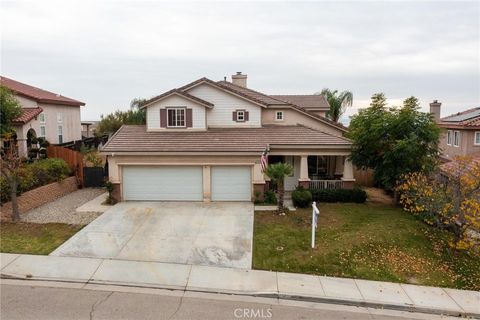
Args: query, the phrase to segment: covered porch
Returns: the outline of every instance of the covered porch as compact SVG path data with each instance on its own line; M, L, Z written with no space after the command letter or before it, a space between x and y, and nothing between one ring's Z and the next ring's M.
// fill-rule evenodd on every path
M310 189L333 189L352 188L354 183L353 172L353 168L350 162L345 155L273 155L269 157L269 164L281 162L287 163L293 166L294 172L293 176L285 178L285 191L293 191L298 186ZM265 180L269 180L267 176Z
M314 147L306 149L299 146L282 146L282 148L276 148L272 146L268 158L268 164L283 162L292 165L293 169L293 175L285 178L285 191L293 191L299 186L308 189L350 189L354 187L354 182L353 167L351 162L348 158L350 151L350 145L346 146L330 146ZM261 167L258 164L258 172L254 176L254 184L265 183L265 191L274 187L267 176L261 173ZM255 189L259 190L262 186L258 185Z

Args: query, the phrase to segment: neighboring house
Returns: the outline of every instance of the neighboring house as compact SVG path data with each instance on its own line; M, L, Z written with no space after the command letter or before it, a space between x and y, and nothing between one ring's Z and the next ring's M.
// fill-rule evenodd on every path
M434 116L437 123L444 131L441 136L440 141L441 156L444 160L448 161L452 160L455 156L471 156L480 155L480 107L469 109L440 119L441 105L437 100L432 103L430 103L430 111Z
M201 201L249 201L263 198L263 194L268 186L268 180L261 170L260 158L263 151L269 149L269 163L285 162L294 166L294 176L286 178L286 190L294 190L296 186L319 188L352 188L354 182L352 164L347 160L351 147L351 142L343 136L346 131L345 127L308 110L311 104L301 105L302 101L319 101L313 107L316 111L327 110L322 96L303 96L301 101L283 96L271 96L246 88L247 75L238 73L232 76L232 82L211 80L202 78L179 88L168 91L145 102L141 107L146 109L147 120L145 125L123 125L112 137L101 150L109 159L109 179L115 186L114 196L119 200L178 200Z
M13 124L15 128L19 154L22 156L26 156L31 145L30 139L33 137L42 137L52 144L59 144L72 141L81 140L80 106L86 105L85 103L72 99L35 87L1 76L0 81L1 85L8 88L12 91L22 107L22 112L21 116L14 120Z

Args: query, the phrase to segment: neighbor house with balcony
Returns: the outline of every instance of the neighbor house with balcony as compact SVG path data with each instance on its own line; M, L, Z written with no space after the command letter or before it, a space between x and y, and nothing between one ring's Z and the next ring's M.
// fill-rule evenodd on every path
M283 162L293 165L294 175L285 179L286 191L293 190L298 186L309 188L352 188L354 183L352 163L348 160L352 144L344 135L347 129L342 125L331 121L324 116L329 107L324 97L317 95L268 95L247 87L247 75L239 73L232 76L232 81L215 81L203 78L163 93L148 100L140 107L146 110L146 125L123 125L100 150L109 160L109 179L114 185L114 196L119 200L244 201L262 199L264 191L269 188L269 179L263 174L260 161L262 152L268 150L268 163Z

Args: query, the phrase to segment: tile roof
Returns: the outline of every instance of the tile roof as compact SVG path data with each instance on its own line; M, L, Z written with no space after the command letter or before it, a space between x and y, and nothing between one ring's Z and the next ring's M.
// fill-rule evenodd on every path
M258 102L267 106L274 105L288 105L289 103L275 98L271 96L262 93L251 89L239 86L227 81L218 81L217 84L223 88L227 90L245 97Z
M456 161L454 160L441 164L439 167L440 170L447 174L456 172L463 167L459 167ZM473 160L472 161L468 163L467 167L465 169L466 172L473 172L475 167L480 166L480 154L476 155L473 155L469 157Z
M457 127L474 128L480 128L480 107L475 107L477 108L473 108L460 112L456 113L440 119L440 123L439 124L443 127L453 126Z
M214 106L213 104L209 102L192 95L178 89L173 89L164 93L147 100L148 101L142 102L140 107L142 108L152 103L160 100L169 96L173 94L176 94L182 96L186 98L194 101L202 105L210 108Z
M123 125L100 151L107 152L262 152L267 145L315 146L350 146L351 142L345 138L332 135L299 125L287 126L274 125L257 128L213 128L206 131L161 131L147 132L145 125Z
M329 105L327 101L324 96L320 95L271 95L269 96L301 107L307 110L313 109L314 111L319 109L324 110L329 110Z
M37 116L43 111L43 109L39 107L35 108L22 108L22 112L20 116L12 121L15 124L24 124L29 122Z
M1 76L0 79L0 84L8 88L15 93L32 99L38 102L44 103L64 105L77 106L82 106L86 104L83 102L69 98L35 87Z

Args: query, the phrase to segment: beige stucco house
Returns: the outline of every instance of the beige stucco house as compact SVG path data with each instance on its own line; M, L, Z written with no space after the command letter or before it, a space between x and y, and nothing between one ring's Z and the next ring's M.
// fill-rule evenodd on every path
M436 100L430 104L430 111L434 116L438 124L443 130L439 145L441 150L441 157L448 162L457 156L480 156L480 107L470 109L442 118L440 117L441 109L441 103Z
M30 146L29 137L42 137L52 144L59 144L82 139L81 133L80 106L84 106L85 103L72 99L1 76L0 81L1 85L10 89L22 106L22 114L13 123L15 127L19 153L21 157L26 155Z
M104 146L101 151L108 157L109 169L109 178L115 187L114 195L119 200L243 201L262 199L264 190L268 188L269 180L261 171L260 159L263 151L267 149L269 162L287 162L294 166L294 175L286 179L286 190L293 190L298 186L321 188L352 188L354 181L351 162L347 160L352 143L344 137L345 127L329 120L322 115L329 107L323 97L317 95L291 96L272 96L247 88L247 75L239 73L232 76L232 81L214 81L202 78L179 88L161 94L145 102L141 107L145 108L147 117L146 126L126 125L120 128Z

